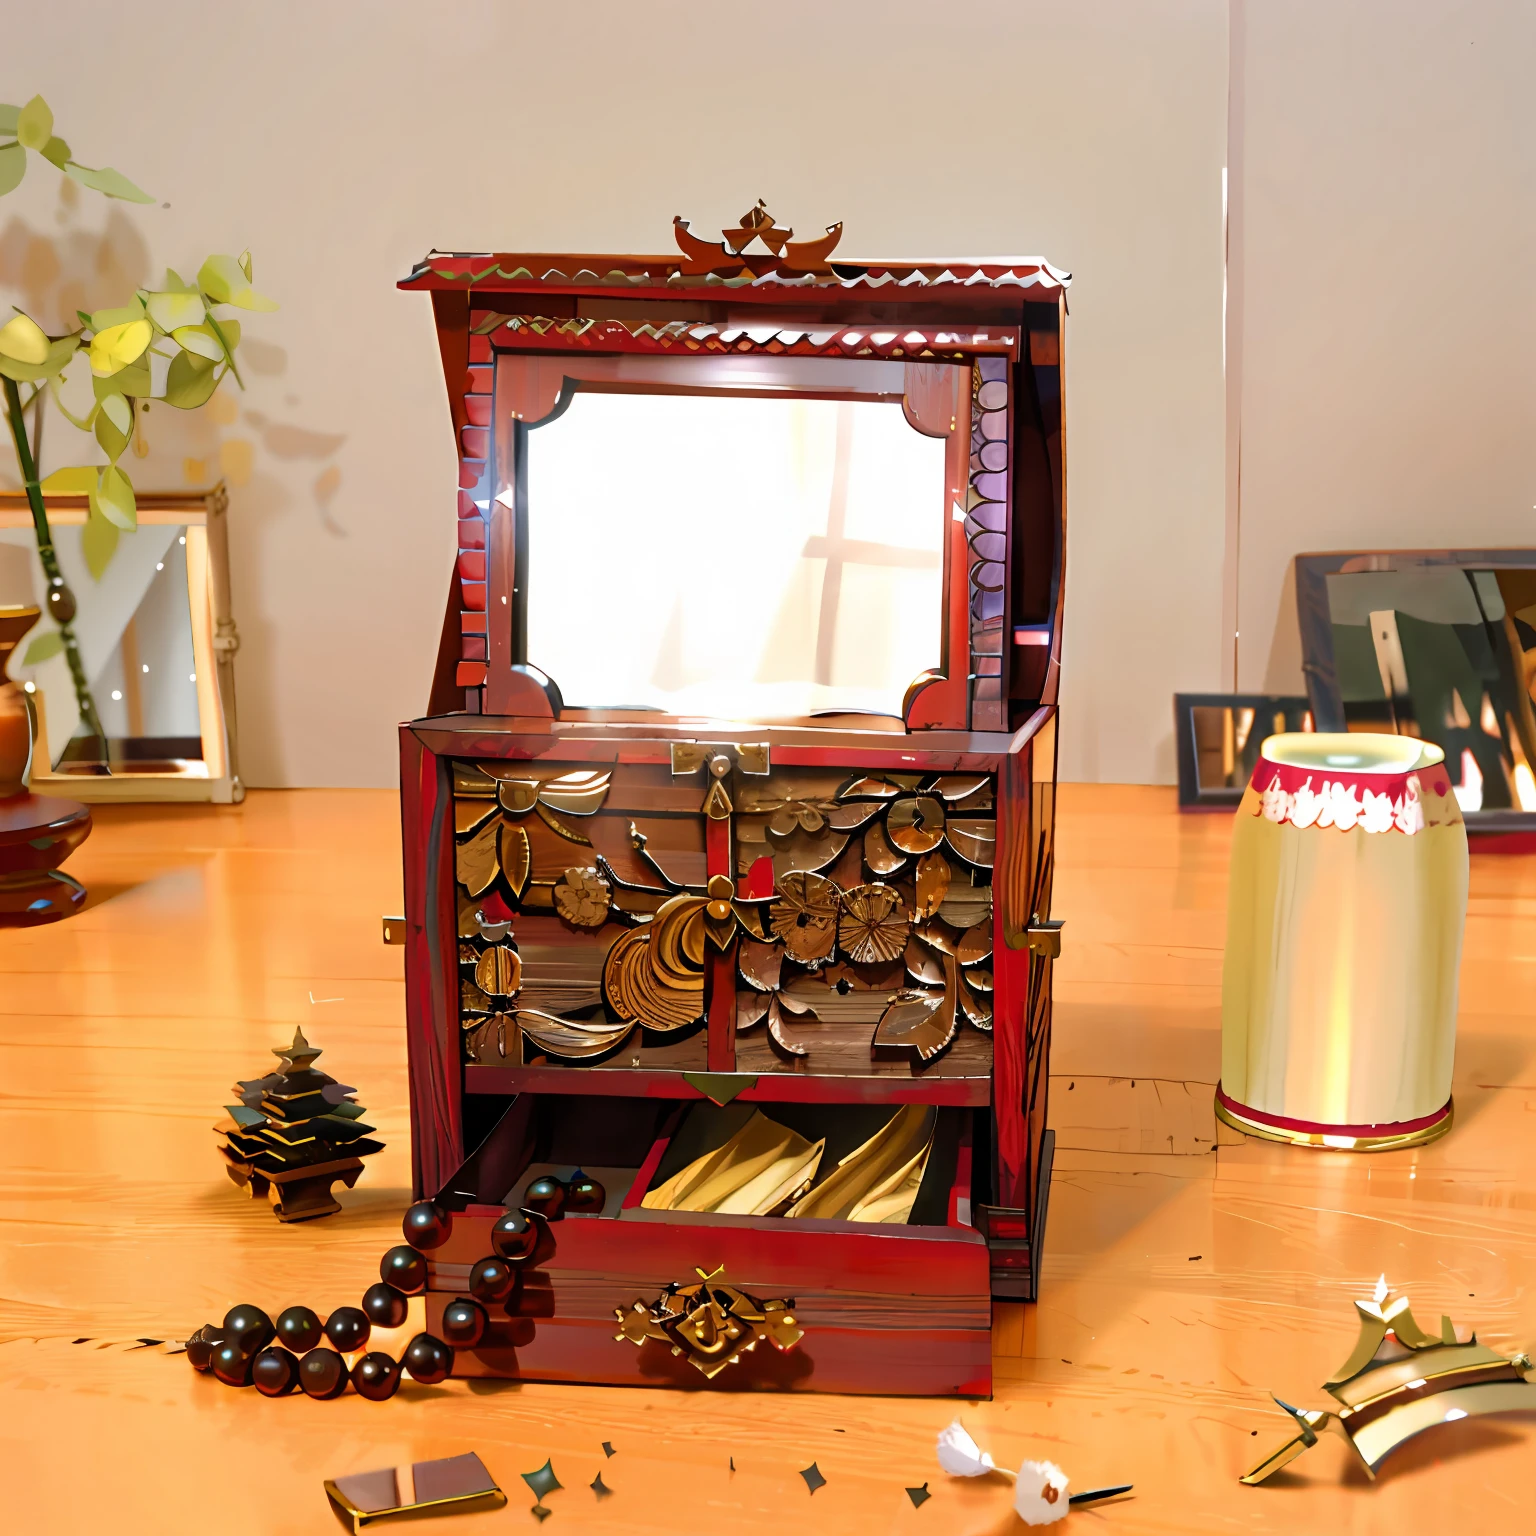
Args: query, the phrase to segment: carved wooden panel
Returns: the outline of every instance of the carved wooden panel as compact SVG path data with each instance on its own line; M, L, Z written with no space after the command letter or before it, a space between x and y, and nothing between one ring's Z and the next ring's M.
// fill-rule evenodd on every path
M765 749L682 747L668 765L572 766L544 761L455 762L452 772L460 1028L464 1062L492 1066L595 1066L860 1076L986 1078L992 1066L992 875L996 838L996 780L988 774L883 774L836 768L769 768Z

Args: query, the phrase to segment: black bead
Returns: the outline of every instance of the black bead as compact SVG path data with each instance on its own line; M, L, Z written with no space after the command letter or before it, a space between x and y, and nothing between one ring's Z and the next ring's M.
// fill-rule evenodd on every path
M527 1259L534 1251L538 1238L537 1226L521 1210L507 1210L492 1227L491 1244L496 1255L514 1264Z
M238 1343L248 1356L253 1356L273 1339L275 1331L272 1321L264 1311L250 1304L241 1304L232 1308L225 1315L223 1326L226 1338Z
M425 1332L414 1337L407 1346L402 1359L403 1366L415 1382L430 1385L441 1382L451 1373L455 1352L442 1340Z
M427 1281L427 1264L422 1254L410 1246L399 1245L386 1252L380 1263L380 1279L407 1295L419 1293L425 1289Z
M383 1282L378 1282L368 1288L362 1297L361 1308L373 1325L385 1329L397 1328L403 1325L408 1315L408 1304L405 1295L394 1286Z
M205 1337L203 1328L199 1328L186 1342L185 1352L189 1363L195 1370L205 1373L210 1370L214 1351L218 1343L222 1342L222 1337L216 1340Z
M606 1192L602 1184L579 1171L565 1187L566 1193L564 1210L568 1213L599 1214L606 1204Z
M252 1358L235 1341L227 1340L216 1347L212 1356L211 1367L216 1378L227 1385L241 1387L250 1385L252 1377Z
M272 1397L286 1395L298 1385L298 1360L288 1349L278 1346L271 1346L259 1352L253 1360L251 1373L253 1383L262 1395Z
M364 1355L354 1366L351 1373L352 1386L358 1395L371 1401L383 1401L393 1396L399 1387L401 1379L401 1366L387 1354L379 1351L373 1351Z
M523 1198L522 1204L527 1210L537 1212L552 1221L560 1218L565 1209L567 1193L565 1184L551 1176L540 1176L529 1184Z
M363 1348L367 1343L371 1330L370 1320L362 1310L352 1307L342 1307L331 1313L325 1325L325 1334L339 1352L347 1353Z
M402 1229L407 1242L421 1250L435 1249L448 1239L452 1226L452 1215L430 1201L422 1201L412 1205L403 1216Z
M444 1311L441 1325L443 1337L448 1344L456 1348L472 1348L481 1342L487 1325L487 1317L483 1308L475 1301L468 1298L456 1298L448 1303Z
M314 1311L304 1306L294 1306L286 1309L277 1317L275 1326L277 1342L297 1355L302 1355L318 1345L323 1335L320 1319Z
M469 1293L477 1300L486 1304L495 1304L504 1301L511 1292L515 1279L515 1272L506 1261L498 1257L490 1256L479 1261L470 1268L468 1283Z
M346 1363L333 1349L315 1348L305 1354L298 1364L299 1385L307 1396L323 1400L334 1398L344 1391L348 1378Z

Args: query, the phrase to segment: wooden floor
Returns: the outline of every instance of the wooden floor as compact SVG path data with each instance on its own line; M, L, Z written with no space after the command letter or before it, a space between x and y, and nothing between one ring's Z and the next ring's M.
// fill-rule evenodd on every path
M476 1449L512 1496L508 1511L459 1519L459 1531L534 1528L519 1475L551 1459L565 1489L548 1497L557 1532L919 1532L996 1536L1020 1532L1002 1479L957 1484L938 1472L931 1446L955 1406L941 1401L755 1397L485 1384L407 1385L393 1402L270 1400L224 1388L135 1337L178 1337L237 1302L355 1305L409 1200L400 952L380 944L379 915L399 908L397 804L382 792L255 793L242 808L104 808L72 868L92 889L85 912L49 929L0 932L0 1449L10 1530L273 1536L334 1530L320 1487L324 1477ZM1068 920L1058 976L1051 1120L1058 1134L1041 1304L997 1308L995 1401L961 1406L966 1422L1002 1463L1054 1458L1078 1486L1132 1479L1135 1499L1071 1517L1073 1530L1133 1533L1514 1531L1528 1524L1536 1422L1512 1418L1450 1424L1403 1450L1371 1486L1328 1440L1263 1489L1241 1488L1236 1476L1286 1428L1267 1391L1309 1407L1353 1343L1352 1304L1384 1271L1432 1324L1444 1310L1498 1347L1536 1342L1536 986L1536 857L1475 856L1463 975L1455 1132L1427 1150L1367 1158L1216 1141L1210 1098L1218 1067L1218 1004L1228 820L1176 815L1171 790L1071 787L1062 794L1056 915ZM286 1229L225 1180L209 1129L236 1078L260 1073L297 1023L327 1052L320 1064L357 1089L387 1144L337 1218ZM814 1460L828 1483L812 1496L796 1472ZM902 1489L928 1482L933 1499L915 1509ZM588 1486L599 1469L615 1495L600 1503Z

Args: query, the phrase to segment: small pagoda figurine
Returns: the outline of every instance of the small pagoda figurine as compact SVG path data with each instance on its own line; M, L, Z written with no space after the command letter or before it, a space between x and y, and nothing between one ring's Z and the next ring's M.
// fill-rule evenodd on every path
M335 1180L353 1188L362 1170L362 1158L382 1150L382 1143L367 1138L374 1128L362 1122L363 1108L352 1099L356 1090L313 1068L320 1049L311 1046L299 1028L289 1046L272 1049L282 1064L277 1071L233 1086L239 1102L226 1106L229 1117L214 1127L229 1177L256 1198L269 1197L279 1221L292 1222L325 1216L341 1210L331 1191Z
M1292 1418L1295 1434L1241 1477L1242 1484L1260 1484L1318 1441L1320 1429L1338 1431L1359 1457L1371 1479L1386 1456L1416 1434L1440 1424L1482 1414L1536 1410L1536 1389L1531 1358L1525 1351L1505 1356L1478 1343L1475 1333L1462 1343L1450 1318L1442 1317L1438 1334L1419 1327L1406 1296L1392 1294L1382 1276L1371 1299L1355 1301L1360 1331L1353 1353L1323 1386L1341 1406L1327 1410L1300 1410L1275 1397L1277 1404Z

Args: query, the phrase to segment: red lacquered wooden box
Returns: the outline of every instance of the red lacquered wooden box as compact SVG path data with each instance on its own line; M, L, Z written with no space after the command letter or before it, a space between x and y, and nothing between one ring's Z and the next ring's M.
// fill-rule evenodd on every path
M1064 540L1061 355L1067 277L1042 261L868 262L834 255L840 229L799 242L759 205L714 243L676 220L674 255L431 255L400 286L431 293L460 451L458 554L428 716L401 728L409 1027L415 1190L456 1212L451 1239L430 1255L432 1326L491 1249L491 1225L541 1177L597 1180L593 1208L539 1224L541 1242L456 1374L701 1387L988 1395L992 1297L1034 1299L1051 1155L1045 1117L1051 969L1060 938L1049 911Z

